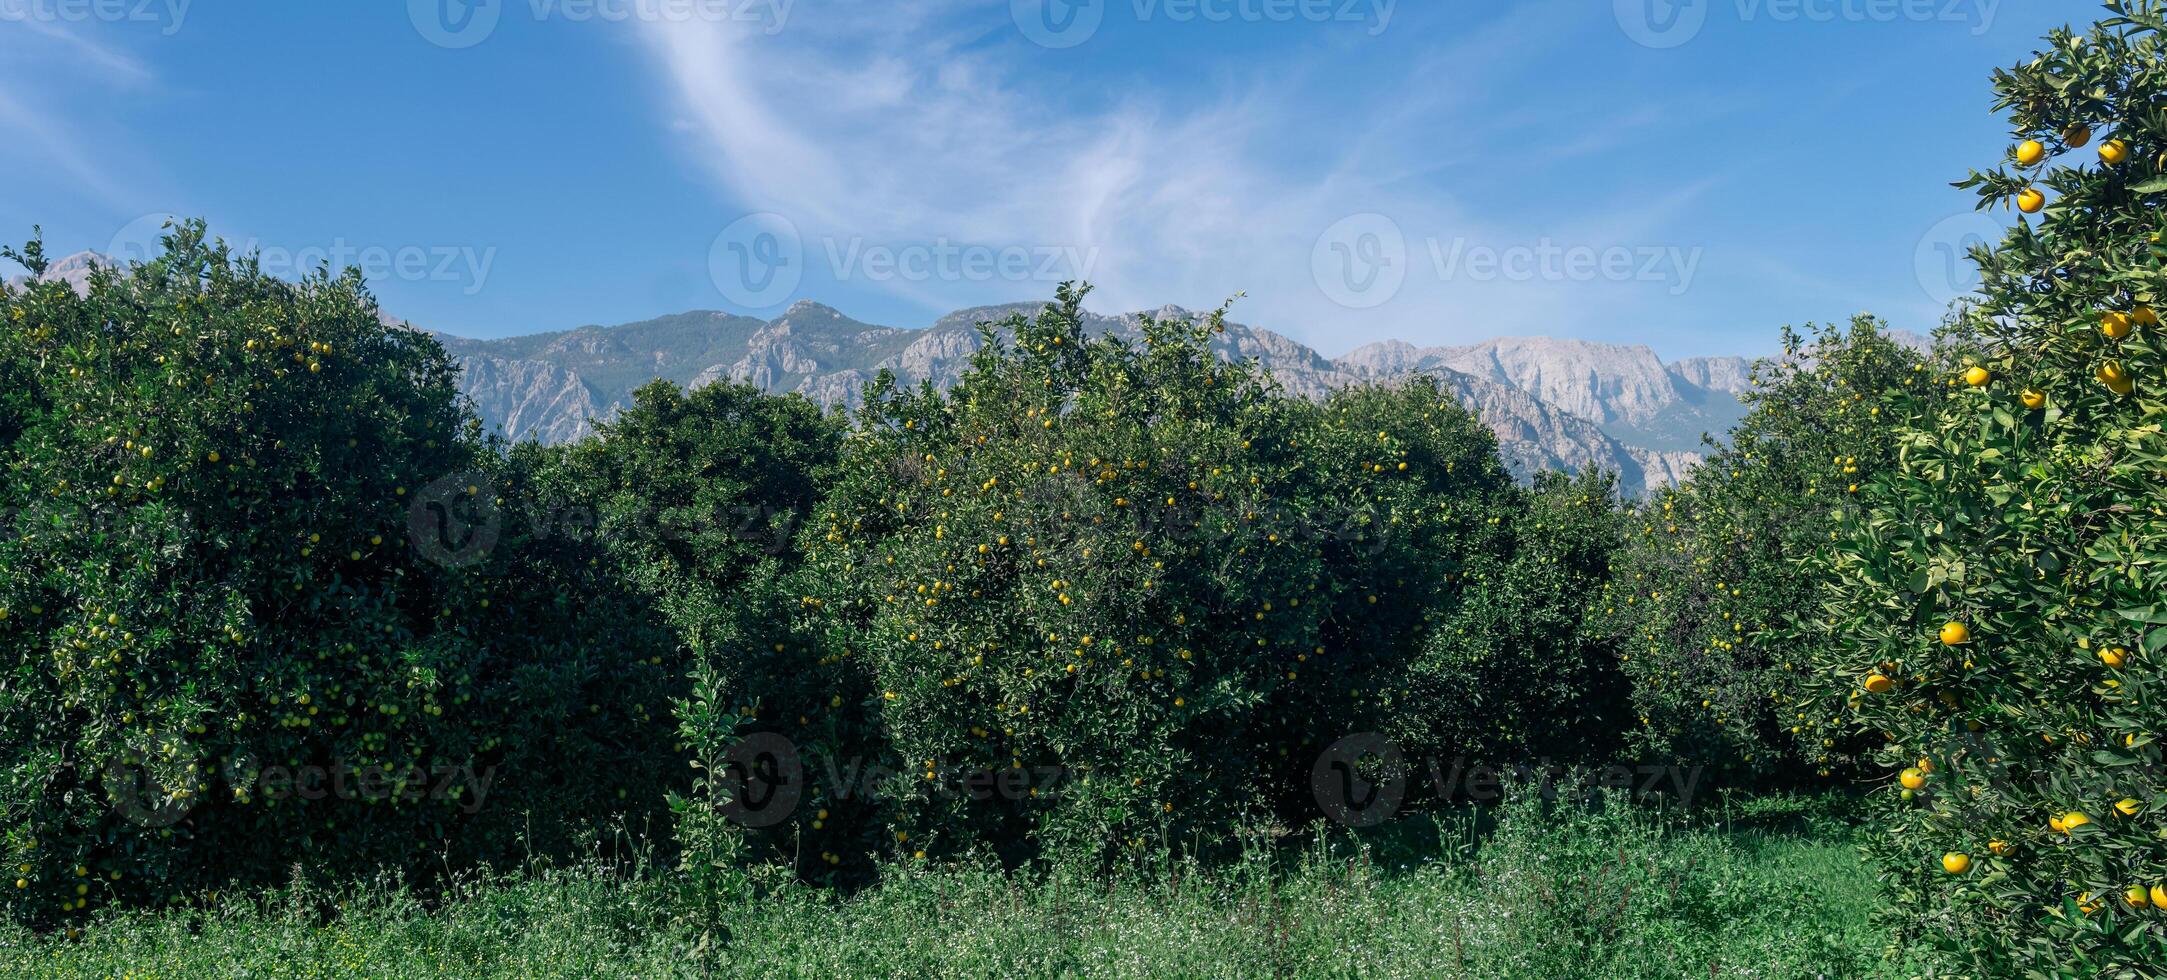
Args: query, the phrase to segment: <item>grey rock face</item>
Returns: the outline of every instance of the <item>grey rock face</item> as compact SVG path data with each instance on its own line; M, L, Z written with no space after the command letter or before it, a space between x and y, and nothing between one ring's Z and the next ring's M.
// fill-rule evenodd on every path
M796 392L826 406L855 406L878 371L891 370L901 384L952 385L982 343L978 324L1038 310L1037 302L960 309L919 330L862 324L821 303L800 302L770 322L712 312L696 312L615 327L591 328L490 342L438 335L466 369L464 387L486 422L512 437L553 443L579 439L631 401L631 390L656 377L694 386L728 378L777 392ZM1666 365L1647 348L1548 338L1503 338L1470 346L1420 348L1396 340L1370 344L1335 360L1273 331L1232 324L1212 344L1222 357L1257 359L1290 394L1319 399L1340 386L1426 375L1440 379L1495 431L1508 464L1522 477L1544 469L1606 468L1617 471L1627 493L1674 483L1701 458L1694 450L1702 431L1721 432L1743 411L1734 396L1744 389L1749 362L1742 358L1694 358ZM1138 336L1145 317L1201 319L1200 313L1168 307L1116 316L1086 315L1087 333Z

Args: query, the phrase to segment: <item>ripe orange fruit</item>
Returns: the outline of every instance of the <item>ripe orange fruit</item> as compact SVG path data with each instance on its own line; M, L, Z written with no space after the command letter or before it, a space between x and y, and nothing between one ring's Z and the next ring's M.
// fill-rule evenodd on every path
M1964 373L1963 378L1968 385L1975 387L1981 387L1989 383L1991 379L1991 373L1982 367L1974 366Z
M1971 860L1968 855L1958 852L1948 852L1942 858L1941 863L1946 872L1953 875L1960 875L1966 873L1971 866Z
M2103 663L2110 668L2122 668L2127 663L2127 649L2117 647L2100 650L2098 654Z
M1911 768L1903 771L1900 775L1900 783L1905 789L1912 790L1923 789L1927 781L1925 776L1919 769Z
M1965 624L1958 622L1949 622L1942 627L1939 632L1939 639L1946 645L1952 646L1959 645L1969 642L1971 638L1971 632Z
M2102 144L2098 151L2102 162L2110 166L2123 162L2128 156L2128 147L2124 142L2118 139L2113 139Z
M2116 311L2108 311L2101 314L2100 319L2101 330L2110 339L2119 340L2129 335L2132 328L2132 319L2129 315Z
M2045 197L2043 193L2033 188L2028 188L2019 193L2017 203L2020 210L2028 214L2037 213L2043 209L2045 202Z
M2125 817L2134 816L2142 809L2142 803L2134 798L2125 798L2115 803L2115 810Z
M2132 309L2130 316L2133 322L2142 326L2156 326L2160 322L2157 314L2148 306L2138 305Z
M2082 123L2074 124L2064 131L2063 138L2065 144L2071 148L2080 148L2088 143L2092 134L2090 128Z
M2015 158L2020 165L2031 166L2040 162L2045 156L2045 146L2037 140L2025 140L2016 147Z
M2015 850L2007 841L1997 839L1989 842L1989 851L1997 856L2006 856Z
M2066 833L2068 828L2061 815L2050 815L2048 822L2050 829L2055 832L2062 833Z
M1868 675L1862 682L1862 687L1868 692L1877 694L1885 693L1893 688L1893 680L1877 672Z
M2119 362L2110 361L2100 365L2094 376L2116 394L2127 394L2134 388L2134 381Z
M2028 388L2020 396L2022 404L2029 410L2037 410L2043 408L2047 401L2047 396L2042 392Z
M2155 885L2149 889L2149 897L2155 906L2167 908L2167 886Z
M2062 816L2061 821L2065 831L2072 831L2078 827L2090 824L2092 819L2080 811L2072 811Z

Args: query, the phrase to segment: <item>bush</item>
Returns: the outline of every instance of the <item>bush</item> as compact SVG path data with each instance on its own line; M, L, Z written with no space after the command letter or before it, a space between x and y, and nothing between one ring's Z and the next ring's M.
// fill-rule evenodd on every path
M2056 192L2037 219L2020 219L1997 248L1978 252L1983 294L1968 323L1982 338L1976 363L1957 369L1949 398L1911 401L1894 417L1899 463L1876 477L1861 512L1846 518L1814 567L1827 580L1828 645L1815 657L1823 709L1871 732L1886 779L1875 846L1910 939L1940 953L1954 970L1995 975L2152 976L2167 958L2167 917L2149 890L2167 899L2167 846L2157 829L2167 803L2158 739L2167 722L2158 694L2167 644L2167 517L2167 446L2162 343L2158 207L2167 185L2167 134L2156 108L2167 95L2160 2L2110 3L2114 15L2082 37L2057 31L2033 58L1996 76L1996 92L2018 138L2038 142L1966 181L1986 206L2012 201L2036 211L2035 187Z
M761 647L770 613L749 597L772 593L772 581L794 563L795 534L819 499L842 445L842 424L799 395L770 396L749 385L718 382L685 393L669 382L659 380L635 391L633 403L589 439L562 450L529 449L543 458L549 481L537 503L572 536L601 541L621 575L660 602L677 630L695 647L712 651Z
M1682 485L1652 495L1633 508L1614 577L1597 598L1596 630L1619 647L1623 670L1632 678L1635 742L1647 757L1712 766L1718 778L1733 785L1796 785L1834 776L1851 744L1844 725L1832 731L1825 713L1801 703L1800 685L1810 652L1830 641L1826 621L1809 614L1819 582L1798 570L1798 560L1825 544L1837 518L1872 476L1895 466L1899 448L1889 423L1899 396L1930 400L1947 387L1922 355L1890 337L1878 322L1861 316L1846 329L1825 328L1804 337L1786 330L1783 357L1755 365L1746 416Z
M1270 730L1300 733L1279 776L1297 793L1284 801L1279 814L1300 822L1317 814L1309 769L1327 743L1356 732L1381 731L1412 757L1484 752L1501 744L1492 725L1540 696L1525 674L1509 687L1476 686L1474 673L1496 665L1509 633L1484 631L1527 624L1524 617L1505 625L1488 617L1502 605L1520 611L1506 570L1514 560L1516 533L1530 498L1514 485L1501 464L1493 434L1433 379L1417 377L1388 386L1356 386L1338 390L1326 401L1297 464L1321 484L1318 499L1332 502L1331 533L1321 536L1325 606L1318 643L1299 667L1307 683L1288 686L1259 723ZM1557 651L1519 648L1510 655L1528 659ZM1570 665L1554 661L1545 667L1567 672Z
M953 392L872 390L832 499L808 538L833 657L860 663L877 693L868 704L846 706L877 719L902 770L884 787L894 839L881 847L907 855L990 843L1014 851L1030 835L1073 854L1098 855L1180 837L1195 823L1217 824L1246 807L1275 747L1258 743L1249 722L1316 646L1323 564L1316 541L1294 522L1320 504L1295 477L1303 419L1252 368L1218 362L1186 325L1148 325L1143 352L1114 339L1084 340L1077 294L1066 291L1034 321L1012 319L1014 347L993 333ZM954 786L981 773L1017 773L986 801L966 799Z
M1290 803L1313 817L1306 770L1324 741L1414 710L1404 669L1466 582L1457 563L1484 538L1512 491L1488 434L1431 384L1344 393L1323 408L1281 395L1257 367L1218 360L1207 344L1221 322L1146 322L1140 344L1082 334L1079 291L1067 289L1033 321L1018 316L994 331L952 393L897 391L885 380L871 392L833 494L808 531L806 629L824 631L830 660L858 664L875 693L869 704L836 706L876 719L901 770L885 786L886 849L908 856L987 844L1014 858L1041 848L1111 858L1221 837L1238 817ZM855 851L814 834L824 852Z
M639 604L618 602L572 556L519 546L530 531L519 520L488 521L489 484L522 478L484 448L456 396L452 364L426 334L385 325L356 275L283 283L210 243L193 224L174 231L160 260L92 276L85 296L56 281L0 290L0 363L35 365L25 403L52 407L10 420L20 428L0 480L0 505L10 517L0 553L0 852L17 872L0 901L17 918L49 920L113 900L156 901L237 881L284 877L295 863L325 873L377 864L415 871L546 846L576 823L659 798L652 755L662 698ZM36 245L12 256L41 271Z
M745 829L769 830L761 856L793 860L807 874L828 871L832 852L800 852L785 836L798 825L776 822L795 802L824 829L848 826L848 813L824 813L823 800L783 799L779 813L746 814L736 810L748 774L779 782L784 772L746 773L730 749L741 739L766 734L785 736L801 749L800 775L825 760L879 756L862 715L837 709L837 698L862 704L865 681L848 666L823 657L809 637L793 632L792 615L808 593L796 579L801 553L797 535L825 494L842 447L844 422L797 395L770 396L749 385L720 383L685 392L661 380L636 391L634 403L587 441L559 450L528 449L543 459L548 483L533 503L572 538L593 541L604 551L609 573L659 607L686 655L669 657L670 670L688 680L675 705L679 742L692 753L700 784L677 802L686 861L703 869L751 858L734 852ZM800 792L800 787L760 786L761 791Z
M1401 744L1431 758L1455 754L1491 765L1535 759L1556 763L1605 763L1617 761L1629 696L1614 647L1584 624L1588 596L1608 582L1623 530L1613 476L1591 472L1574 477L1542 473L1531 487L1499 500L1492 510L1494 532L1474 550L1425 549L1419 560L1459 569L1466 582L1455 603L1437 607L1390 730Z

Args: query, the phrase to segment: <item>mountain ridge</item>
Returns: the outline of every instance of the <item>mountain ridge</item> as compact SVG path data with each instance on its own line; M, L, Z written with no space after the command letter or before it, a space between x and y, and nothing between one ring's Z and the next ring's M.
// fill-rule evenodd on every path
M658 377L687 387L728 379L775 392L795 392L823 405L855 405L880 370L891 370L902 384L953 384L981 344L978 324L1036 312L1044 303L997 304L954 311L924 327L903 328L865 323L816 301L800 300L768 322L719 311L691 311L643 321L489 340L434 333L464 368L463 387L484 419L510 438L562 442L581 438L629 404L632 389ZM1721 433L1744 412L1737 397L1746 387L1750 361L1741 357L1702 357L1665 365L1649 348L1552 338L1499 338L1473 345L1422 348L1397 340L1365 345L1335 360L1274 331L1230 322L1211 344L1220 357L1257 359L1288 393L1316 400L1338 387L1428 374L1444 383L1497 434L1503 455L1516 474L1601 467L1619 472L1623 489L1634 494L1676 482L1699 460L1700 431ZM1201 319L1201 313L1169 306L1120 314L1085 313L1086 333L1138 337L1144 317Z
M797 392L825 406L855 405L878 372L889 369L903 384L953 384L981 344L979 324L1037 312L1043 301L961 308L916 329L866 323L813 300L799 300L771 320L712 310L695 310L616 325L591 324L506 338L474 339L399 323L435 336L461 366L461 388L488 427L511 438L563 444L586 436L630 404L633 390L657 378L687 387L728 379L775 392ZM1444 384L1496 434L1506 464L1523 479L1540 470L1608 469L1619 473L1621 490L1632 495L1677 482L1701 460L1703 433L1723 433L1745 413L1738 396L1750 386L1751 358L1709 355L1665 363L1649 347L1550 337L1498 337L1472 344L1422 347L1399 340L1373 341L1334 359L1272 330L1229 322L1211 345L1222 358L1255 358L1291 394L1317 400L1339 387L1429 375ZM1200 312L1166 306L1116 315L1085 313L1086 332L1138 337L1144 317L1202 319ZM103 256L87 251L56 260L45 273L81 291Z

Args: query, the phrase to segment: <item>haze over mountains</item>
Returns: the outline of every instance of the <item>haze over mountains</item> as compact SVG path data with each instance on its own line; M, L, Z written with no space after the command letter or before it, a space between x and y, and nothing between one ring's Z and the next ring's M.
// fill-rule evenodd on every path
M477 340L437 334L465 369L464 387L486 422L514 438L558 443L583 437L630 402L633 389L657 377L690 386L728 378L776 392L798 392L824 405L855 404L880 369L892 370L903 384L952 384L981 344L977 324L1035 312L1041 304L1022 303L958 310L921 329L866 325L820 303L800 301L772 321L703 310L615 326L597 326L497 340ZM1515 473L1597 466L1615 470L1629 494L1674 482L1698 459L1702 432L1722 433L1744 413L1737 395L1746 388L1750 361L1737 357L1694 358L1667 365L1645 347L1545 338L1502 338L1468 346L1419 348L1396 340L1367 345L1334 360L1272 331L1230 323L1213 344L1223 357L1258 359L1289 392L1314 398L1343 385L1425 374L1439 378L1490 425ZM1087 316L1086 331L1136 336L1144 313ZM1168 306L1149 315L1200 318L1200 314Z

